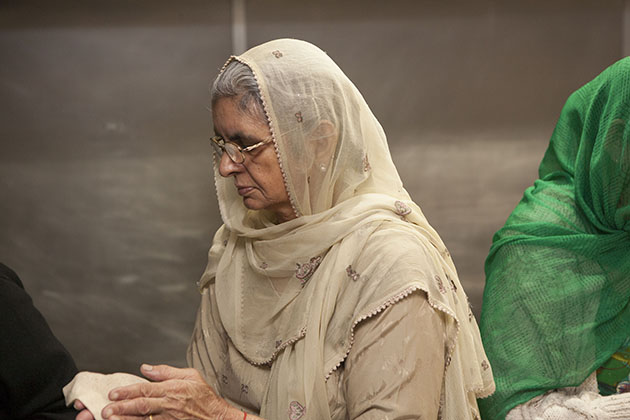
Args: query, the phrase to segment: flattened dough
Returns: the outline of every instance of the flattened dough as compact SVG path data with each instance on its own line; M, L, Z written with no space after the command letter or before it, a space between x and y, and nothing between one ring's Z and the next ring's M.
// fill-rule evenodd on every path
M104 407L113 401L108 399L108 394L112 389L137 383L148 382L146 379L133 375L125 373L103 374L85 371L77 374L63 389L66 405L71 405L76 400L80 400L93 415L96 420L102 420L101 413Z

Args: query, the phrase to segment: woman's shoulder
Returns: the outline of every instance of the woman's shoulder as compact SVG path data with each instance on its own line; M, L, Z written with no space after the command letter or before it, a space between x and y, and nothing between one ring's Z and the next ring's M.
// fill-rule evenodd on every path
M4 284L13 284L18 286L23 289L23 285L20 279L14 271L9 267L2 263L0 263L0 281Z
M368 233L357 232L357 236L364 235L362 243L354 258L348 259L346 269L348 280L347 287L349 291L359 288L360 302L365 302L365 307L371 310L375 308L385 308L391 303L397 303L404 300L411 295L421 294L421 299L426 296L425 292L431 289L431 285L437 276L444 279L443 284L447 284L444 275L443 260L437 248L433 246L431 240L421 232L412 227L408 227L403 224L394 222L385 222L373 227Z
M384 221L374 228L365 241L365 243L359 255L361 259L371 259L375 258L380 259L385 259L391 261L413 261L416 263L421 262L425 264L434 264L434 260L433 256L440 253L440 245L436 244L430 237L422 232L415 225L399 223L396 221Z

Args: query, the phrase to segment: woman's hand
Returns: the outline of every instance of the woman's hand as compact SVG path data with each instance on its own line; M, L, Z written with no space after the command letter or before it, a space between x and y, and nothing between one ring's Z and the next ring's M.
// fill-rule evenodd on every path
M76 400L73 406L75 410L80 411L77 415L75 419L76 420L95 420L93 415L92 414L85 406L81 401L77 400Z
M136 420L140 417L155 420L188 419L194 418L199 419L240 420L243 418L243 413L230 405L216 394L195 369L180 369L165 365L152 366L148 365L142 365L141 370L144 376L155 382L135 384L113 389L109 394L109 399L115 401L104 408L102 414L103 418L110 420Z

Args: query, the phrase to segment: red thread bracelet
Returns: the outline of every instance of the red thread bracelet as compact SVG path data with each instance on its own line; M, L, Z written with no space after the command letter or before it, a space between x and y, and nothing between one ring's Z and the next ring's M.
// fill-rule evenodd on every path
M246 420L247 416L247 414L245 411L244 414L243 420Z

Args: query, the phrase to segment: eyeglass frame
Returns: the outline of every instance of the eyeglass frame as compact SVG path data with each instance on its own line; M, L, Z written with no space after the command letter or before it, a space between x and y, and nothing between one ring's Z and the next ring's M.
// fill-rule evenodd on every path
M243 164L245 160L245 153L247 153L273 141L273 137L269 137L253 145L245 147L240 146L234 142L227 140L222 136L217 135L210 137L211 143L218 148L221 152L220 157L226 152L228 156L234 163ZM241 157L240 161L235 160L225 146L228 144L234 146Z

